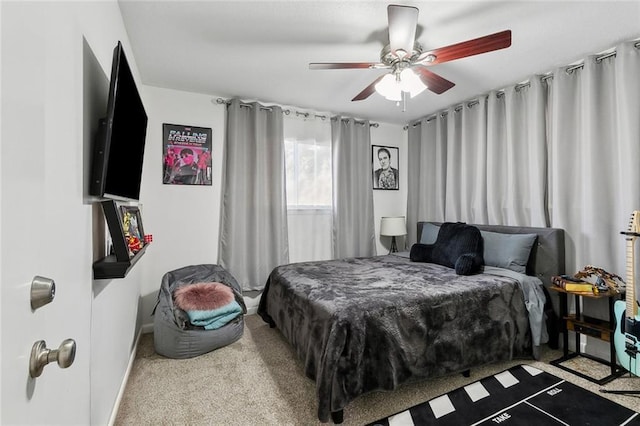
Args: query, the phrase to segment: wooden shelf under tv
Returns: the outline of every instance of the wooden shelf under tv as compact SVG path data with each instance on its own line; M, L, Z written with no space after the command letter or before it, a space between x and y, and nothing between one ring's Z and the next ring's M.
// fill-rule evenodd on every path
M115 255L110 255L95 262L94 261L93 267L94 279L105 279L124 278L133 266L142 256L146 250L147 246L145 244L133 257L126 261L118 261Z

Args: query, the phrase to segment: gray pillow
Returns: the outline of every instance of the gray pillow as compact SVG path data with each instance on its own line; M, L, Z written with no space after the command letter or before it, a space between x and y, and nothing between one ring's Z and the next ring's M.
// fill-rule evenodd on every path
M536 234L505 234L486 231L480 231L484 240L484 261L485 265L498 267L508 269L525 274L527 265L531 250L537 236Z
M429 223L424 223L422 229L421 237L419 242L422 244L433 244L436 242L438 234L440 230L440 226Z

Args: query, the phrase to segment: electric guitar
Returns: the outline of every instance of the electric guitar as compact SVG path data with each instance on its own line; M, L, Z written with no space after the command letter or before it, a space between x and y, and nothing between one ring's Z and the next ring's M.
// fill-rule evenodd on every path
M628 231L620 233L625 234L626 244L626 301L616 301L614 305L614 312L616 320L616 327L614 337L614 343L618 359L621 365L632 374L637 376L640 375L640 315L638 315L638 307L635 296L634 249L634 244L635 240L640 234L640 211L634 211L631 217Z

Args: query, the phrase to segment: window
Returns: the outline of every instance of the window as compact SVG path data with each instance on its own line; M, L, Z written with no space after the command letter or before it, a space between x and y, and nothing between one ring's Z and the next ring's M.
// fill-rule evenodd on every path
M332 205L332 177L331 128L329 120L322 120L317 118L301 119L297 115L285 118L284 125L287 205L289 210L296 209L300 210L319 209L330 210Z
M330 209L332 204L331 148L330 141L319 141L312 139L306 139L286 138L285 144L286 182L287 204L289 209Z
M294 116L285 118L284 125L285 139L286 189L288 215L289 262L296 262L332 259L332 173L331 128L329 120L311 119L304 119Z

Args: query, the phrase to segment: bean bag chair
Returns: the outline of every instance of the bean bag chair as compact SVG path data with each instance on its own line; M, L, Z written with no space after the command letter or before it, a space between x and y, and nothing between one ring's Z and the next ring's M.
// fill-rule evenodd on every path
M239 285L233 276L221 266L212 264L201 264L188 266L168 272L163 276L154 313L154 346L157 353L166 357L180 359L194 357L214 350L234 342L243 335L244 327L243 315L247 312ZM214 296L207 302L215 304L210 306L199 306L198 298L207 293ZM187 310L181 309L176 303L176 295L182 304ZM208 316L202 314L213 314Z

